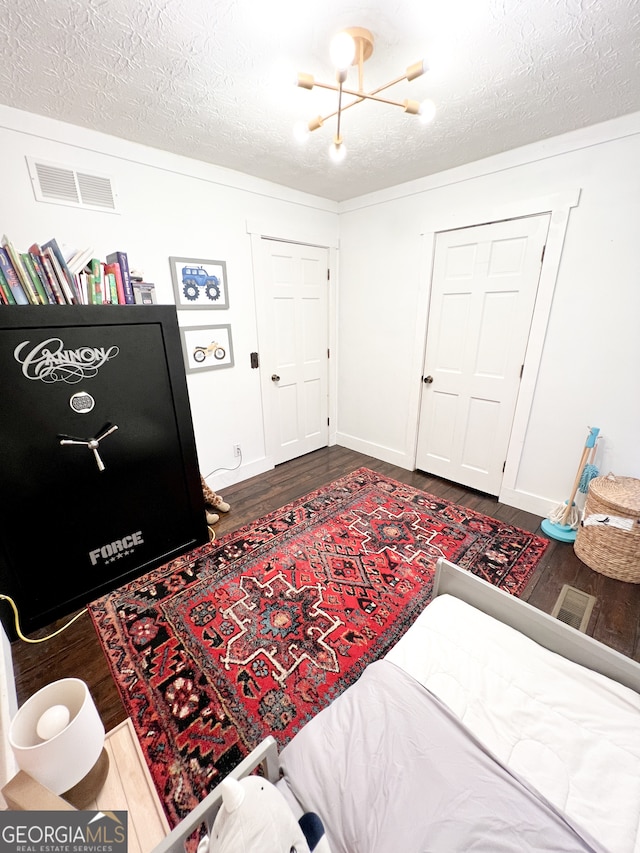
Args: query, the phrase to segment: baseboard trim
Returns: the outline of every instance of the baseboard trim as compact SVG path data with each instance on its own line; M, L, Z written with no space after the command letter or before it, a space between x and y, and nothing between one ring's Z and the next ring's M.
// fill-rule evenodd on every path
M360 453L371 456L381 461L387 462L408 470L414 470L413 460L406 453L383 446L362 440L354 436L338 432L336 435L336 441L337 445L341 446Z
M240 465L237 469L221 472L207 477L207 483L212 490L216 492L221 492L224 488L246 480L271 470L275 467L273 461L267 457L247 464Z
M408 454L343 433L337 432L331 443L397 466L410 471L416 469L413 460ZM225 487L231 486L274 469L275 465L271 457L265 457L242 466L234 470L222 472L207 477L207 483L215 492L222 492ZM499 501L508 506L529 512L542 518L546 517L556 504L550 499L533 494L510 489L503 489L498 497Z
M518 509L525 510L544 519L553 510L556 504L550 499L533 494L510 489L502 489L497 500L506 505Z

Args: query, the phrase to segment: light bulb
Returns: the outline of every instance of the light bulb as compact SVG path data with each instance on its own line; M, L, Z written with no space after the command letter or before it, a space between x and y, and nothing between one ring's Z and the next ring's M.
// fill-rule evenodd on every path
M336 69L341 70L347 70L352 63L355 55L355 42L352 36L346 32L339 32L332 40L330 44L330 54L331 60Z
M50 740L61 732L69 725L70 715L69 709L65 706L60 704L55 704L43 712L39 718L36 725L36 732L39 738L43 741Z
M335 163L341 163L345 159L346 153L346 149L343 142L341 141L334 140L331 145L329 149L329 153L331 160Z
M307 140L310 135L309 127L307 122L299 121L295 123L293 130L294 139L299 143L304 144Z
M432 121L436 113L436 107L434 101L427 99L420 104L419 115L419 119L421 123L426 124Z

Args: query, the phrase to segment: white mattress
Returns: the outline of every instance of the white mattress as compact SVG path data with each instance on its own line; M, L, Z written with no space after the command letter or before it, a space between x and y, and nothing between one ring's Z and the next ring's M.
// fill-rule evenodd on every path
M438 696L493 753L594 836L606 848L614 853L640 853L640 694L545 649L518 632L451 595L442 595L433 600L404 636L386 656Z

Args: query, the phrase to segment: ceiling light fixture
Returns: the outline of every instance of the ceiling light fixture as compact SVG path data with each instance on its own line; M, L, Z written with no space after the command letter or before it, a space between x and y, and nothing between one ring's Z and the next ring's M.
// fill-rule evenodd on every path
M332 40L330 47L330 55L336 70L337 85L317 82L312 75L305 73L298 73L296 82L299 87L310 90L316 87L338 92L338 109L325 116L318 116L302 126L298 125L296 136L300 140L305 134L299 131L313 132L322 126L327 120L337 116L336 132L329 150L331 159L335 162L342 162L346 153L341 131L341 118L344 111L366 100L370 100L401 107L407 114L419 116L423 124L431 121L435 114L435 105L430 99L420 103L414 100L394 101L380 96L380 93L403 80L412 81L426 72L429 68L424 60L415 63L407 68L404 74L369 92L364 92L363 65L372 55L374 39L372 33L368 29L353 27L338 33ZM358 90L345 88L348 70L351 65L358 66ZM353 96L355 99L343 105L343 95Z

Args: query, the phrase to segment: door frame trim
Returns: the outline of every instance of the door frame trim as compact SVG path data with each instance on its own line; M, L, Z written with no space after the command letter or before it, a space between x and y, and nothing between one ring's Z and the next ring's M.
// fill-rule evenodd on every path
M274 417L270 395L265 393L264 388L265 379L262 370L265 362L268 334L266 323L268 315L266 300L266 273L262 259L263 240L306 245L327 250L329 270L327 317L328 323L328 342L331 355L329 360L327 384L329 421L328 446L336 445L337 423L337 322L336 275L338 254L336 246L307 239L277 236L272 232L278 228L247 222L247 230L250 236L256 313L256 323L260 363L259 372L265 459L269 470L275 467L274 441L272 426Z
M458 210L445 215L436 214L423 220L420 236L423 240L424 287L420 291L417 309L424 322L416 324L413 369L416 380L409 405L407 444L415 468L416 462L422 386L416 379L422 374L425 354L436 240L436 235L441 232L549 213L551 217L532 320L523 373L515 409L504 474L498 498L502 503L539 514L540 502L539 497L515 490L529 418L531 412L553 297L571 210L579 204L581 189L574 189L529 199Z

